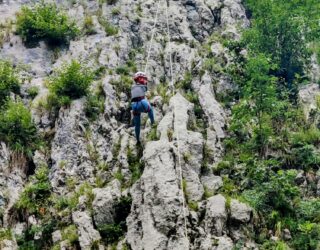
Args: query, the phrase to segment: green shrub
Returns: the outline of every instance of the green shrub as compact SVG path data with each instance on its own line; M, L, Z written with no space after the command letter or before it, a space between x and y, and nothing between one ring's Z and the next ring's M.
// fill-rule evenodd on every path
M198 211L198 203L195 201L188 201L188 205L190 209L194 211Z
M0 112L0 140L5 142L14 151L18 151L24 153L28 155L39 146L40 140L38 136L35 124L33 123L30 111L20 102L8 101Z
M291 134L291 139L290 137L291 142L293 145L310 144L319 144L320 142L320 131L318 128L312 127L306 130Z
M128 96L130 96L131 87L133 82L131 77L129 76L121 75L120 78L120 80L115 80L113 79L109 82L116 87L116 91L118 95L122 92L126 94Z
M17 70L12 67L11 63L4 61L0 60L0 106L3 105L7 98L10 94L10 92L15 92L15 93L19 92L20 85L17 73Z
M185 91L192 90L192 74L189 72L188 71L185 75L183 80L178 83L178 88L181 88L185 90Z
M70 105L71 100L79 98L88 94L88 90L91 83L93 79L93 74L87 67L82 67L80 63L74 60L68 65L66 64L62 66L54 76L49 79L49 88L50 94L48 98L49 107L59 107L65 105Z
M320 156L316 149L313 145L303 145L303 146L295 148L292 149L291 154L291 163L293 167L301 168L301 167L307 170L310 168L316 168L320 166Z
M16 207L21 210L23 210L29 214L43 215L43 209L47 209L51 200L49 198L51 194L51 185L48 177L49 171L48 166L42 166L37 169L35 174L32 178L30 183L26 186L17 203L16 202Z
M42 220L40 224L36 225L32 225L27 228L24 232L24 234L19 236L20 237L16 237L19 248L20 249L26 250L33 249L49 249L52 245L53 243L51 239L53 231L57 229L57 221L55 220L50 216L50 218L46 218ZM39 239L35 239L35 235L41 236L40 237Z
M155 124L153 125L152 126L151 130L147 136L147 139L150 141L155 141L160 139L158 135L157 129L157 125Z
M304 250L319 249L320 245L320 225L318 224L307 221L307 222L304 223L299 225L298 232L293 239L292 244L295 248L295 249Z
M118 0L106 0L107 4L111 5L117 3Z
M92 35L97 33L94 27L94 25L93 21L92 16L86 16L84 22L83 26L84 32L87 35Z
M100 114L104 112L105 105L104 107L105 102L105 98L106 98L102 85L99 85L99 87L95 94L89 94L87 95L87 99L85 105L85 113L88 118L92 121L96 120Z
M99 23L103 26L107 36L112 36L117 34L119 30L118 29L118 28L113 25L108 21L104 18L99 18Z
M37 96L39 92L39 88L35 86L33 86L27 89L27 91L28 95L33 99Z
M1 242L1 241L6 240L11 240L12 238L12 234L10 229L1 228L0 231L0 244Z
M63 228L62 234L62 238L63 240L67 240L71 245L77 242L78 240L78 236L77 229L75 225L71 225L69 226L64 229Z
M129 170L130 170L132 175L131 180L131 184L134 184L141 176L143 172L144 168L144 163L141 159L142 152L141 152L136 155L133 153L131 148L129 147L128 146L127 153L127 159L129 166Z
M120 66L116 68L116 73L120 75L129 75L130 71L130 69L126 66Z
M79 31L74 22L72 22L68 19L67 15L63 13L58 9L56 5L52 4L46 4L42 3L37 5L33 8L27 7L22 7L21 12L17 16L17 32L22 38L25 42L30 43L44 39L51 45L68 43L72 39L76 37Z

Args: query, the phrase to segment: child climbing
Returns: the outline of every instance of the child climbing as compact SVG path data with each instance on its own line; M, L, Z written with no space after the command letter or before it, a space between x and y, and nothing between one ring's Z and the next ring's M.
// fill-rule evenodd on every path
M145 95L147 91L148 90L147 85L148 80L146 74L142 72L137 72L134 76L134 78L133 78L135 82L131 89L131 100L132 104L131 105L134 117L135 133L137 141L137 144L140 144L140 136L141 116L141 112L148 113L149 119L150 117L151 124L154 124L154 117L153 110L150 104L146 98Z

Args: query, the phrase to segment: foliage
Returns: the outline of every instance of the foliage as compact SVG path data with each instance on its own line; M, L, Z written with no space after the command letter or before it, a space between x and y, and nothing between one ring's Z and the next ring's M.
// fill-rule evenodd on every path
M153 124L151 128L151 130L147 136L148 140L153 141L159 140L159 138L157 130L157 124Z
M16 69L8 62L6 61L0 60L0 106L3 105L7 98L10 94L10 92L18 93L19 92L20 84Z
M0 140L4 141L13 151L18 151L30 155L32 151L39 147L40 141L39 137L37 133L36 127L32 120L31 114L27 108L19 101L16 102L9 100L0 111Z
M17 16L17 33L22 37L25 42L30 43L40 40L45 39L50 45L58 45L67 43L78 35L79 31L75 23L70 21L67 15L63 13L59 10L55 4L48 4L42 3L37 5L33 8L27 7L22 7L21 12Z
M11 240L12 238L12 234L10 229L1 228L0 231L0 242L6 239L7 240Z
M137 148L137 151L139 152L134 153L132 149L129 147L128 146L127 153L127 159L129 166L129 170L130 170L132 175L131 180L131 184L134 184L141 176L143 172L144 168L144 163L141 159L143 153L141 148Z
M87 97L85 105L85 113L88 118L92 121L96 120L100 114L104 112L105 104L105 98L106 98L102 85L100 85L99 84L97 92L93 94L88 94Z
M307 1L295 0L297 1L263 0L258 2L253 0L246 0L247 6L251 12L252 16L252 28L244 33L244 41L248 44L248 48L253 52L264 53L271 56L272 60L279 66L275 74L281 77L288 83L288 87L291 88L297 75L304 75L304 64L308 63L309 55L307 48L308 43L319 37L319 26L315 23L319 18L319 13L310 10L320 9L319 3L313 0Z
M41 222L41 224L37 225L31 225L33 226L27 228L23 235L17 237L17 242L20 250L21 249L25 250L34 249L45 249L51 246L52 245L52 241L51 239L53 231L56 229L56 221L52 219L45 219L47 220ZM37 239L35 239L35 236L37 236Z
M63 229L62 234L62 239L65 240L66 240L72 245L76 242L78 241L78 236L77 229L75 225L71 225Z
M73 59L70 64L64 64L56 73L56 74L49 79L49 88L50 94L48 100L49 107L59 107L65 105L70 105L71 100L79 98L88 94L88 90L91 83L93 79L93 75L91 71L86 67L82 67L80 63Z
M16 205L17 209L24 210L29 214L35 214L40 216L43 215L42 208L47 209L50 201L49 199L51 192L51 185L49 181L48 175L49 171L47 166L42 166L37 169L35 174L32 178L30 183L26 187L20 197Z
M132 83L132 78L129 76L125 75L121 75L119 80L112 79L110 82L111 84L115 86L117 94L120 95L120 93L124 93L128 96L130 96Z
M37 86L33 86L27 89L27 94L33 99L37 96L39 92L39 88Z
M110 23L109 21L104 18L99 18L99 22L103 27L105 31L107 36L113 36L117 34L118 34L119 29L115 26Z
M304 83L307 68L309 64L310 52L309 45L315 43L320 34L320 27L318 22L320 5L318 1L300 1L264 0L258 1L246 0L247 12L252 19L251 27L245 31L242 40L224 42L234 56L234 60L227 71L239 87L233 94L232 117L228 130L229 136L224 142L227 151L224 159L214 170L216 174L225 175L222 191L231 196L238 196L253 207L257 221L254 225L254 230L261 249L316 249L319 245L319 214L317 213L318 203L306 195L314 195L313 191L300 189L295 180L298 168L307 171L318 171L320 162L318 149L320 134L315 119L306 120L298 104L297 93L299 85ZM285 228L290 229L292 240L284 243L282 232ZM270 241L268 235L270 230L280 239L276 242ZM210 59L207 66L212 66L214 61ZM245 57L242 52L244 48L248 52Z
M88 35L92 35L97 33L95 29L93 21L92 16L87 15L84 20L83 29L85 34Z

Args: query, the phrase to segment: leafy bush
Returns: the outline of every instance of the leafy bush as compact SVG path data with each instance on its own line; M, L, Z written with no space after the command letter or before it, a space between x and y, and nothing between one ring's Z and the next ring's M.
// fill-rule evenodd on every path
M51 185L48 177L49 171L47 166L42 166L37 169L35 174L32 178L30 183L26 187L20 197L16 205L18 209L26 211L30 214L43 215L43 209L47 209L49 204L49 199L51 192Z
M0 106L3 105L10 93L10 92L14 92L16 93L19 91L20 85L18 77L17 72L12 66L9 62L1 60L0 61Z
M36 127L32 120L31 114L27 108L20 101L16 102L12 101L8 101L2 110L0 110L0 140L5 141L12 150L17 151L24 153L29 154L39 146L40 141L37 132Z
M46 217L45 221L41 221L41 224L37 225L32 225L25 230L23 235L20 235L18 238L16 235L17 242L20 250L21 249L27 249L25 250L34 249L47 249L53 244L52 239L51 241L53 231L57 229L56 225L57 221L51 218L47 219ZM40 236L40 238L35 239L35 235Z
M37 96L39 92L39 88L35 86L31 87L28 89L27 90L28 95L33 99Z
M315 223L312 223L308 221L304 223L299 225L299 227L298 231L299 231L294 238L292 244L295 248L296 249L302 250L306 250L319 249L320 245L320 225Z
M62 238L63 240L67 240L71 245L77 242L79 237L78 236L77 229L75 225L71 225L67 227L62 231Z
M84 32L87 35L92 35L97 33L94 27L94 25L93 21L92 16L86 16L84 22L83 26Z
M49 80L49 88L50 94L48 98L49 106L53 107L57 106L58 107L65 105L70 105L71 100L79 98L88 94L88 90L91 83L93 79L93 75L91 71L87 68L81 66L79 62L73 60L68 66L67 64L63 65L61 69Z
M66 14L60 12L56 5L52 4L46 4L42 3L37 5L33 9L29 7L22 7L21 12L17 16L17 33L22 37L24 41L28 43L44 39L51 44L63 44L76 37L79 32L78 28L76 27L75 22L71 22L68 18Z
M295 148L292 149L291 158L291 162L292 166L294 166L298 168L303 168L307 170L311 168L316 168L320 166L320 156L316 149L313 145L303 145L303 146Z
M112 36L117 34L119 30L118 29L118 28L114 26L108 21L104 18L99 18L99 23L103 26L107 36Z
M248 190L244 191L244 196L255 209L259 211L262 211L267 214L273 210L278 210L281 214L286 215L294 211L294 207L293 200L298 197L299 197L300 193L298 188L295 184L294 179L297 173L293 170L284 171L280 170L276 174L270 173L270 177L268 181L262 183L253 190Z
M127 156L129 167L130 170L132 175L131 180L131 184L134 184L141 176L143 172L144 168L144 163L141 159L143 153L140 148L138 148L136 149L140 151L135 155L130 147L128 147L127 152Z
M92 121L96 120L98 118L99 114L104 112L105 104L105 99L106 97L102 86L100 84L99 87L95 94L89 94L87 97L87 99L85 105L85 113L88 118Z
M6 239L7 240L11 240L12 238L12 233L10 229L1 228L0 231L0 242Z

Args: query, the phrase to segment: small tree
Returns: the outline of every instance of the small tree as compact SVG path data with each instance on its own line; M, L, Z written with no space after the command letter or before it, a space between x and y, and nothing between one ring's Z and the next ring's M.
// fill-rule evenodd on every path
M12 151L20 152L27 155L30 155L32 151L38 147L40 141L38 137L36 127L32 120L31 114L28 109L24 106L22 102L18 101L16 102L9 100L4 107L0 112L0 140L8 144Z
M87 95L89 87L93 79L93 75L91 71L87 68L81 67L80 63L74 60L68 65L68 64L63 65L51 79L49 79L49 89L50 93L49 98L50 105L59 107L63 105L67 105L70 104L71 100L79 98L83 96Z
M80 30L76 27L75 22L71 22L66 14L62 13L55 4L46 4L42 3L35 6L35 8L26 7L22 7L21 12L17 14L17 33L22 37L24 41L28 43L44 39L51 44L59 44L68 43L72 39L76 37Z
M20 86L19 81L16 70L15 70L9 62L0 60L0 106L3 105L10 93L11 92L15 92L16 94L19 90Z

